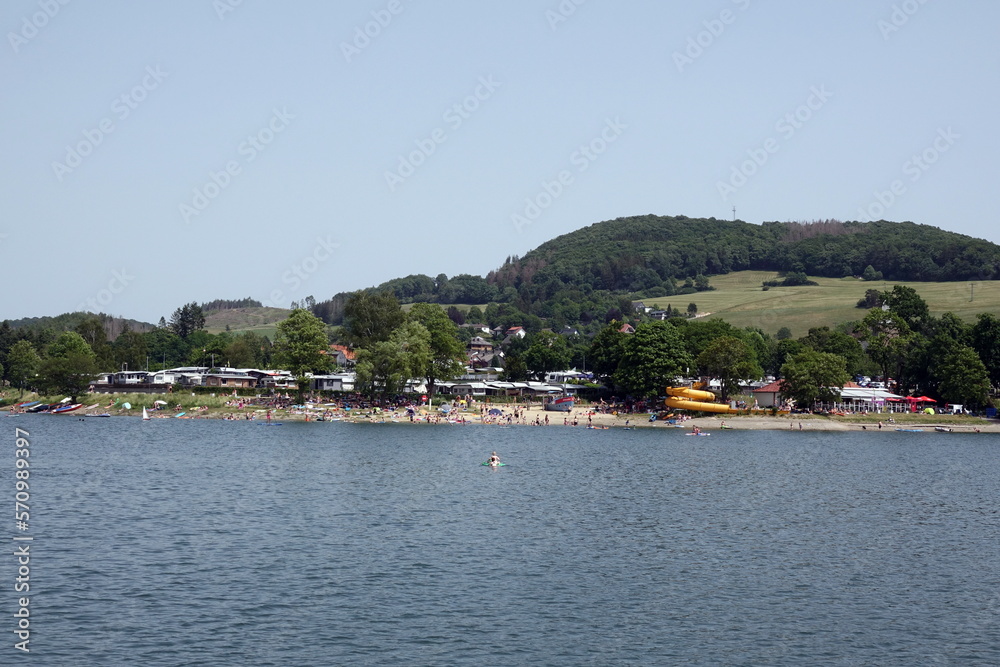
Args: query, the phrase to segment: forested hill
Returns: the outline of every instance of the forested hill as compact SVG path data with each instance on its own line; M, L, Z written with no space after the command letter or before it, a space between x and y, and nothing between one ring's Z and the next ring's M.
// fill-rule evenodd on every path
M548 241L521 258L513 258L486 278L499 288L532 285L540 291L552 293L570 285L601 290L638 292L678 279L743 270L795 271L822 277L861 276L869 265L890 281L937 281L986 280L1000 278L1000 245L912 222L838 222L791 223L769 222L759 225L738 221L646 215L601 222ZM535 299L547 296L536 292Z

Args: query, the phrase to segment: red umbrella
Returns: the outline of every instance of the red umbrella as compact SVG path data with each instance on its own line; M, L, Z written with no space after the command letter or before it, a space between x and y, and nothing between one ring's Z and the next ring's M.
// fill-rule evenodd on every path
M924 396L919 397L911 397L907 399L917 402L930 402L937 403L934 399Z

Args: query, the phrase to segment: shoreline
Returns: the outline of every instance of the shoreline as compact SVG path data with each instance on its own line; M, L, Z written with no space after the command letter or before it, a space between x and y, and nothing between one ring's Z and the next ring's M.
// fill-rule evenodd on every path
M897 429L911 429L932 430L936 427L950 428L955 433L1000 433L1000 422L983 419L956 421L937 415L914 419L908 414L873 414L861 416L856 420L846 417L831 417L811 414L772 416L748 415L717 415L686 418L674 425L663 421L649 421L649 413L620 414L592 413L585 408L576 408L570 413L545 411L541 406L517 406L523 416L509 425L530 426L536 425L567 428L620 429L629 428L690 430L696 426L703 431L728 430L840 431L879 432L878 421L882 421L881 431L893 432ZM418 410L418 418L412 423L404 410L387 411L328 409L318 406L312 409L287 411L282 409L272 409L272 421L308 422L313 421L353 423L394 423L418 425L448 424L453 425L508 425L504 414L503 419L483 421L480 411L459 412L457 416L465 421L450 419L443 413ZM249 406L241 410L212 408L205 410L190 410L179 419L203 419L263 422L267 409ZM97 405L56 416L85 418L92 414L101 414L105 409ZM173 413L150 412L151 420L178 418ZM142 413L133 411L125 414L112 414L111 417L139 418ZM893 416L904 417L900 422L888 423ZM20 416L11 414L8 407L3 409L7 416ZM254 414L254 419L245 419L248 413ZM549 424L543 423L547 415Z

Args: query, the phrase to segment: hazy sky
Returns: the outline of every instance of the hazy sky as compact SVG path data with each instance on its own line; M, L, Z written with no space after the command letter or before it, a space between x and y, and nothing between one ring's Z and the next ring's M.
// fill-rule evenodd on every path
M990 216L997 175L1000 62L1000 4L994 0L717 0L705 1L511 0L500 2L385 0L349 2L234 0L129 1L5 0L0 10L4 39L0 52L0 177L3 181L0 238L7 287L0 303L0 319L57 314L81 308L154 321L186 302L250 296L283 307L310 294L318 300L413 273L482 274L558 235L607 219L640 214L732 218L754 222L837 218L909 220L1000 242L1000 230Z

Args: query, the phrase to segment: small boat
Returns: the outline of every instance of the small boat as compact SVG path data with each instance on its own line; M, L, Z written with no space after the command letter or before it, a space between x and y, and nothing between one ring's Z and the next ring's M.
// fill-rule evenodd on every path
M99 414L90 414L86 415L87 417L96 418L107 418L111 417L111 413L103 413Z
M145 407L143 407L142 410L142 420L144 421L148 421L151 419L150 418Z
M70 412L78 409L84 406L82 404L71 404L58 407L51 410L51 414L60 414Z
M935 430L935 431L942 432L947 432L949 433L954 431L951 427L937 426L936 425Z
M900 432L923 432L922 429L902 428L896 428L895 431Z
M575 402L574 396L565 396L564 397L556 398L546 401L543 406L545 411L569 412L573 409Z

